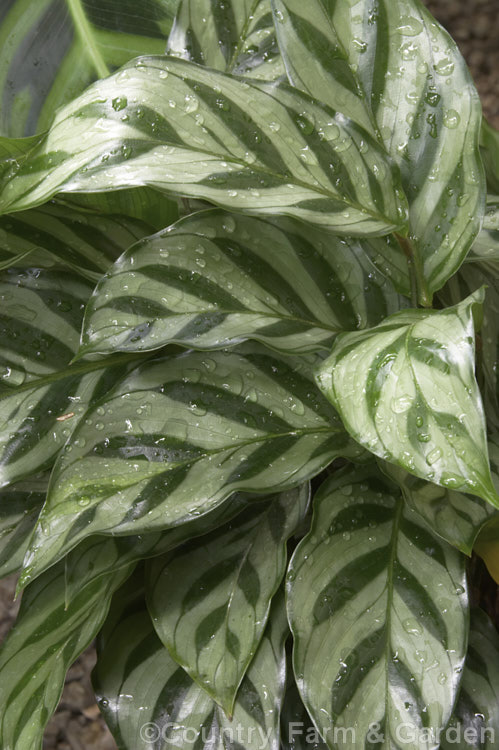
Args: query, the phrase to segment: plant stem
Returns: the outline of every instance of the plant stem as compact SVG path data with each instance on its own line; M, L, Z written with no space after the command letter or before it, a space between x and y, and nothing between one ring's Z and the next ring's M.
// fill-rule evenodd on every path
M431 307L432 303L431 295L427 287L422 268L411 241L407 238L395 232L395 236L406 257L408 267L411 286L411 298L414 306Z

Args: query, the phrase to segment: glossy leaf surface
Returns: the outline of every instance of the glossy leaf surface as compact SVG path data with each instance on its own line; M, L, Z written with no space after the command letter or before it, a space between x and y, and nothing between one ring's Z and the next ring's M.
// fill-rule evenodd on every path
M180 5L168 43L169 54L229 73L270 81L285 77L285 71L277 43L271 9L270 0L230 0L222 3L217 0L183 0Z
M288 633L282 601L272 610L271 620L255 657L241 686L231 722L213 700L173 661L153 629L150 618L142 602L126 602L126 610L120 600L114 604L100 640L98 662L93 676L100 707L119 746L125 750L148 750L152 745L159 750L172 746L218 750L232 746L243 746L249 750L259 750L263 745L270 750L279 750L279 717L285 681L285 660L284 641ZM137 713L139 705L141 720L137 723Z
M485 420L481 397L474 373L474 313L478 314L485 294L480 290L457 306L438 311L409 310L394 314L378 326L367 331L344 334L337 338L330 356L319 369L318 381L323 391L337 407L346 428L357 441L376 455L407 470L412 474L450 489L455 489L477 495L499 508L499 499L491 479L488 458Z
M215 211L201 212L183 220L167 231L149 237L126 252L114 265L98 285L87 307L81 352L146 351L174 342L202 349L218 348L252 338L282 352L299 353L330 348L336 332L374 325L405 304L368 258L364 246L375 249L380 240L343 240L293 221L277 220L267 221Z
M301 488L277 495L264 508L254 507L227 525L181 548L173 557L159 558L150 565L148 573L148 605L156 631L174 659L224 710L227 715L231 715L237 690L258 646L267 621L271 600L283 578L287 562L286 543L306 513L311 489L306 483Z
M308 96L288 87L242 80L172 57L144 57L124 67L119 73L97 83L59 112L45 139L4 182L0 205L2 211L16 211L41 204L59 192L101 191L143 185L194 198L202 198L226 207L256 213L277 213L294 216L343 234L381 235L406 225L405 199L398 186L398 174L381 147L354 123L311 100ZM384 172L383 182L375 180L381 168Z
M0 490L0 578L3 578L15 572L21 567L25 553L28 547L31 535L47 493L48 477L40 476Z
M378 747L396 747L401 726L413 727L418 739L424 727L436 731L445 727L454 705L466 649L467 627L467 604L464 559L457 551L439 541L393 491L380 474L368 469L363 472L351 470L327 481L316 496L312 528L293 554L287 579L288 615L294 637L294 671L305 705L330 748L336 747L340 730L347 730L342 739L344 748L357 748L372 739L373 724L384 739ZM407 743L408 749L434 747L421 740Z
M35 472L50 466L91 401L101 397L125 372L130 357L112 358L101 362L86 362L74 367L68 366L77 351L84 306L91 291L91 286L84 280L68 271L29 269L23 270L11 269L0 276L0 298L2 305L0 316L0 365L2 377L0 391L0 486L31 476Z
M35 4L29 0L5 0L0 15L0 90L2 97L0 129L7 136L22 136L45 130L53 119L54 110L76 96L97 78L105 77L129 60L141 54L162 54L165 48L178 0L52 0L40 0Z
M104 622L113 592L125 579L130 571L126 568L120 573L100 580L89 587L66 608L64 594L64 564L62 563L48 571L24 593L20 611L14 628L5 642L0 653L0 741L2 748L20 750L41 750L43 730L59 701L64 685L66 673L72 663L94 638Z
M80 540L95 533L134 534L176 526L208 513L236 490L263 493L294 487L317 473L339 455L357 458L363 451L350 440L334 410L314 386L309 364L302 359L282 358L257 346L235 352L187 353L144 364L123 381L108 398L86 413L85 419L54 468L48 500L37 527L23 577L24 582L69 551Z
M458 702L451 723L443 736L442 749L446 750L455 747L460 738L470 750L493 750L496 744L496 733L499 726L499 636L492 622L481 609L473 609L471 615L471 623L469 645Z
M455 43L422 5L414 0L382 0L374 6L366 0L354 4L330 2L326 0L273 0L278 38L291 82L380 135L380 139L401 170L403 186L410 204L410 243L403 243L418 281L419 301L428 305L431 297L460 266L480 228L485 187L478 145L481 125L480 102L466 65Z

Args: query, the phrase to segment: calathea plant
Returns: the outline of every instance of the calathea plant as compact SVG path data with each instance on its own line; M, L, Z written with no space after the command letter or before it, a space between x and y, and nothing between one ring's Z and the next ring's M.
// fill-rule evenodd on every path
M18 571L22 609L0 655L0 743L4 750L35 750L59 699L68 667L97 635L98 657L93 682L100 707L120 748L243 746L249 750L326 744L331 748L492 748L499 740L499 640L484 610L470 610L467 561L475 547L494 570L499 528L497 376L499 281L498 136L483 123L477 94L456 45L417 0L331 2L324 0L171 0L9 2L0 11L2 112L0 219L1 304L0 477L0 569L4 576Z

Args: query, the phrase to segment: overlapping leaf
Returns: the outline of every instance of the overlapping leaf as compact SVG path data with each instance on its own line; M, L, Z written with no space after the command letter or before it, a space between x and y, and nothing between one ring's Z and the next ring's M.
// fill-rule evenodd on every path
M480 102L466 65L455 43L422 5L414 0L382 0L374 5L366 0L356 3L333 3L326 0L273 0L278 40L291 82L378 133L381 140L401 169L403 185L410 204L410 240L402 243L417 281L420 302L427 305L432 296L459 267L480 227L484 196L484 179L478 145L481 125Z
M473 609L471 615L471 623L468 652L466 659L458 702L452 720L442 737L441 750L449 750L456 747L456 742L473 750L493 750L497 741L496 733L499 726L499 636L493 624L485 613L479 609Z
M133 218L89 215L83 211L56 205L49 205L10 216L0 217L0 265L21 265L25 267L62 265L69 267L93 281L97 281L123 251L155 229Z
M292 676L288 682L281 714L281 742L283 750L326 750L327 746L323 741L319 733L313 724L311 718L304 705L296 685Z
M258 79L271 81L285 77L285 71L277 43L271 9L270 0L231 0L221 3L216 0L182 0L168 42L168 53L222 71L239 75L247 75Z
M395 493L379 473L367 469L362 472L349 470L340 477L332 478L318 492L311 531L297 548L291 562L288 583L288 614L294 637L294 671L305 705L329 747L357 748L373 741L371 730L377 727L381 747L399 747L397 739L406 727L412 728L415 740L404 745L412 750L434 746L423 741L423 729L436 732L446 726L453 707L466 648L467 628L467 604L464 559L455 549L439 541Z
M486 174L488 187L494 193L499 194L499 131L491 126L485 119L483 119L481 133L481 152Z
M52 120L55 109L75 97L95 79L104 77L129 60L141 54L162 54L179 0L69 0L62 2L55 0L40 0L35 4L29 0L8 0L4 5L0 17L0 89L2 100L0 131L9 136L21 136L45 130Z
M262 348L250 345L236 352L190 353L166 357L137 368L106 398L88 412L54 468L48 500L41 515L23 576L24 583L66 553L80 540L95 533L132 534L173 527L209 512L236 490L263 493L294 487L312 476L338 456L359 457L364 451L350 440L333 408L314 386L311 370L312 361L275 355Z
M412 474L450 489L455 489L477 495L499 508L499 499L491 478L488 457L485 420L481 397L474 373L474 313L478 314L484 295L482 289L456 306L440 311L407 310L396 313L369 331L343 334L337 338L331 355L318 370L318 381L322 389L336 406L346 428L357 441L376 455L407 470Z
M380 146L360 127L291 87L245 81L172 57L143 57L92 87L58 113L43 143L32 151L3 185L0 207L3 212L20 210L38 205L59 192L102 191L143 184L194 198L203 198L223 206L255 213L279 213L300 218L343 234L378 236L406 226L405 198L399 188L398 172ZM383 171L383 180L376 179Z
M87 588L66 609L64 594L64 564L60 563L49 570L24 593L20 611L14 628L4 644L0 653L0 745L7 750L41 750L43 730L55 709L62 693L66 672L71 664L93 639L104 622L113 592L119 587L129 574L130 569L125 569L106 578L102 578Z
M97 535L84 540L66 556L66 598L69 602L87 585L101 576L117 571L131 563L164 554L186 541L207 533L211 530L218 528L244 510L251 501L262 500L260 496L252 498L242 493L234 493L227 501L200 518L185 523L166 531L151 532L146 534L117 537L105 537Z
M0 398L0 486L19 480L51 465L57 454L92 400L102 397L115 382L126 373L130 356L111 357L106 360L84 362L76 366L68 366L77 351L84 306L92 288L87 282L67 271L30 269L22 270L11 269L0 276L0 298L2 305L0 316L0 361L1 375Z
M154 349L175 342L201 349L218 348L252 338L284 352L298 353L330 348L336 332L374 325L405 304L365 254L365 246L376 248L380 240L343 240L290 220L270 221L228 214L215 209L192 215L169 229L144 240L123 255L98 285L87 308L82 338L82 352L142 351Z
M271 600L283 578L287 562L286 542L295 531L308 507L310 488L307 483L300 488L276 495L264 508L251 508L233 522L185 546L174 557L159 558L153 561L148 572L147 600L156 631L174 659L224 710L226 714L232 715L236 693L261 639L268 617Z
M29 544L29 540L47 493L48 477L40 476L0 490L0 579L5 577L15 572L21 567L25 553Z
M147 750L153 746L159 750L173 746L202 749L221 750L228 747L244 747L250 750L261 750L262 746L271 750L279 750L279 717L285 682L285 658L284 643L288 630L281 597L273 608L268 628L239 691L231 722L213 700L173 661L153 630L150 618L139 598L131 601L118 601L114 604L100 640L94 680L100 707L117 742L122 750ZM140 721L136 720L140 706Z

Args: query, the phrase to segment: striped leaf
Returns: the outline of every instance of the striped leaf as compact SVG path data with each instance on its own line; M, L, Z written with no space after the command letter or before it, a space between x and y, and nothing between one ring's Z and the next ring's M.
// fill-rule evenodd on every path
M229 721L217 704L172 659L154 631L148 613L137 595L134 601L115 601L98 646L98 660L94 675L94 684L99 700L99 706L121 750L165 750L170 747L181 747L185 750L223 750L230 747L243 747L249 750L279 750L279 717L285 681L285 658L284 643L288 630L281 597L273 608L269 625L240 689L234 709L233 720Z
M466 259L467 262L474 262L479 261L497 263L499 260L499 196L489 196L487 202L485 214L482 229L479 234L474 243L471 250ZM494 275L499 275L498 269ZM465 271L466 267L461 270Z
M65 557L66 573L66 600L71 601L87 585L103 575L117 571L130 564L145 559L162 555L179 546L184 542L207 533L226 523L247 507L250 502L250 497L242 493L234 493L227 501L199 519L195 519L165 531L151 532L146 534L117 537L105 537L97 535L85 539ZM259 495L254 500L262 500Z
M494 193L499 194L499 131L492 127L483 117L482 123L480 143L483 162L485 169L488 187Z
M289 680L285 695L281 716L281 747L285 750L327 750L327 746L323 741L318 731L313 725L312 720L304 705L294 680Z
M460 694L453 718L442 738L441 749L448 750L458 747L465 747L471 750L494 750L497 746L497 733L499 725L499 636L493 624L485 613L479 609L473 609L471 615L471 624L468 650L463 675Z
M24 593L19 614L14 628L5 642L0 653L0 746L6 750L41 750L43 731L58 703L63 689L66 672L72 663L94 638L105 620L112 594L130 573L129 569L100 580L87 588L66 609L64 595L64 564L60 563L48 571Z
M433 484L411 475L399 467L384 463L382 467L383 471L400 486L406 501L426 522L429 527L444 540L466 554L471 555L477 536L484 525L492 518L499 518L497 510L482 499ZM488 442L492 478L495 486L499 492L499 439L497 435Z
M0 217L0 264L26 267L63 265L96 282L124 250L151 232L155 228L132 218L90 215L83 211L57 205L49 205L10 216Z
M374 5L368 0L352 4L322 0L272 0L279 44L291 82L379 135L391 156L400 167L403 185L410 205L410 240L402 240L402 248L407 254L417 282L420 302L428 306L432 296L461 265L481 225L485 184L478 145L481 125L481 111L479 99L466 65L455 43L418 0L381 0Z
M222 3L218 0L182 0L168 42L168 53L225 72L271 81L286 77L276 38L270 0L230 0Z
M376 247L377 241L340 240L324 232L290 221L269 221L212 210L192 215L169 229L145 239L124 254L97 286L86 312L81 352L144 351L156 349L172 342L203 349L218 348L252 338L283 352L300 353L330 348L336 333L376 324L405 304L368 258L364 245Z
M0 276L0 298L1 302L0 325L0 486L22 479L51 466L57 454L92 400L102 397L118 378L125 374L129 355L98 361L87 361L75 366L67 366L77 351L84 306L92 288L87 282L67 271L30 269L22 270L11 269Z
M29 540L47 493L48 476L39 476L0 490L0 579L5 577L17 571L21 568L24 556L29 544Z
M208 513L236 490L263 493L295 487L319 472L337 456L358 457L364 452L349 438L335 412L313 383L310 365L305 359L282 358L256 346L233 352L199 353L189 352L156 360L134 370L110 395L88 411L55 465L49 495L34 535L22 578L22 584L64 555L82 539L93 534L135 534L174 527Z
M246 81L172 57L144 57L123 67L120 72L91 86L84 94L59 111L47 136L4 181L0 205L2 211L16 211L41 204L59 192L104 191L145 184L175 194L208 200L225 207L253 213L287 214L348 235L383 235L406 226L405 198L400 190L398 173L381 148L362 128L289 86Z
M237 691L260 642L268 618L271 600L283 578L287 562L286 543L306 513L310 496L310 486L306 484L300 488L279 494L264 508L251 508L232 522L181 548L176 555L155 559L149 567L147 578L147 601L156 632L174 659L223 709L227 715L232 716Z
M396 313L369 331L343 334L336 339L331 356L318 369L318 384L338 410L349 433L362 445L376 455L403 468L414 475L442 486L477 495L499 508L499 499L491 478L488 457L485 420L481 397L474 373L474 314L478 315L484 296L482 289L456 306L440 311L407 310Z
M447 725L455 700L466 649L467 629L467 602L464 557L448 545L440 542L428 529L375 470L349 470L326 482L316 495L313 527L294 552L288 576L288 615L294 638L293 662L297 683L305 704L327 744L334 749L340 744L346 750L372 746L375 730L384 740L374 744L380 748L401 747L397 739L404 727L414 728L415 741L402 745L410 750L435 748L434 743L422 740L422 729L438 732Z
M171 27L178 0L103 0L38 0L35 5L31 0L5 0L0 11L0 90L2 97L0 129L7 136L23 136L46 129L52 121L54 110L72 99L97 78L102 78L129 60L141 54L160 54L164 52L167 37Z

